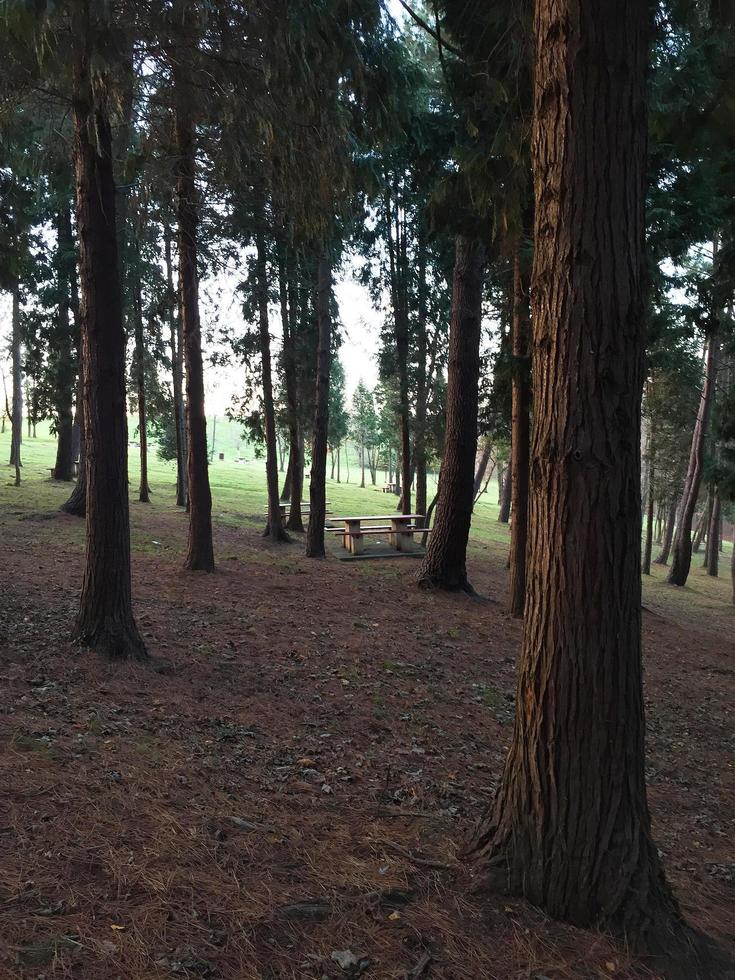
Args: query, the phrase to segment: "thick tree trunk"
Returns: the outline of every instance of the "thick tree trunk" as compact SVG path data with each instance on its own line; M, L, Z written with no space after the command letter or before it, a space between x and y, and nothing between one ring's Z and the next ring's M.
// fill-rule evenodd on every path
M259 342L260 346L266 447L266 476L268 503L268 517L264 536L276 543L290 540L283 528L280 507L275 412L272 386L270 341L268 311L268 293L266 248L262 230L256 233L256 282L259 323Z
M715 486L713 497L713 504L708 533L707 556L707 563L706 568L708 576L718 577L719 571L719 557L721 541L721 500L719 489Z
M646 153L645 80L649 33L646 4L605 0L538 0L535 16L536 42L534 156L535 222L533 341L533 424L526 622L519 669L514 736L495 799L472 841L477 873L488 883L525 898L551 915L584 927L602 927L627 936L637 947L660 952L665 941L674 944L681 921L652 840L645 785L644 722L641 657L640 407L644 362L644 216Z
M15 486L20 485L21 452L22 436L22 416L23 402L20 303L19 286L15 283L12 290L12 330L11 345L12 379L11 432L10 465L15 468Z
M483 274L485 251L481 242L459 234L456 239L456 249L449 347L446 428L435 524L418 576L420 586L473 592L466 570L466 552L473 506L473 483L477 441L478 392Z
M528 517L531 379L528 346L529 322L528 299L529 292L518 243L514 254L513 285L513 313L511 335L513 365L512 384L512 417L511 456L512 514L510 554L509 609L511 616L519 618L524 614L526 583L526 556Z
M329 394L331 351L331 319L330 314L331 278L332 274L330 261L326 248L320 257L318 265L317 294L318 338L315 410L313 430L310 489L310 516L306 536L306 556L311 557L325 557L324 528L326 516L326 465L329 411Z
M104 100L94 104L92 98L103 99L99 86L92 86L86 52L80 56L75 70L74 99L74 153L80 262L81 320L87 483L86 561L79 611L74 631L76 641L111 659L146 659L147 653L132 613L128 490L125 352L118 252L115 225L115 188L112 168L110 123ZM81 30L88 39L90 27L88 21Z
M677 519L677 502L675 498L670 501L666 518L661 551L654 561L655 564L667 565L673 540Z
M69 202L65 201L56 218L57 242L57 281L59 293L58 322L58 341L53 354L53 393L57 435L57 448L53 479L69 482L73 479L74 450L73 443L73 414L72 410L76 375L76 367L73 352L74 342L71 313L72 304L71 285L74 276L75 254Z
M171 356L174 403L174 418L176 441L176 462L177 468L176 501L177 506L186 507L188 498L186 426L186 416L183 392L183 332L181 318L178 311L173 279L173 265L171 251L171 233L167 223L164 227L164 247L167 290L167 312L169 324L169 344Z
M185 564L186 569L210 572L214 570L211 512L212 505L207 456L207 430L204 397L203 369L198 294L197 245L198 212L196 198L194 132L192 113L193 94L186 66L176 59L173 66L175 97L175 124L177 155L177 203L180 315L182 320L186 374L187 460L188 497L190 518L188 546Z
M679 511L679 521L673 545L671 567L668 578L670 585L685 586L691 566L692 545L691 534L693 516L699 494L704 462L704 447L715 390L719 344L719 339L713 332L708 339L705 363L705 376L692 440L688 470Z

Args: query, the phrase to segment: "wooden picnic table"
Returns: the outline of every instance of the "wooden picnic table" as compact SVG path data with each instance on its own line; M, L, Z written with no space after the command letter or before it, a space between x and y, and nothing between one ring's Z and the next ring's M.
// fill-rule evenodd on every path
M422 532L426 529L411 523L419 519L425 519L423 514L400 514L395 513L387 515L345 516L329 518L330 522L343 524L342 537L343 547L353 554L363 554L363 536L368 535L381 534L388 530L390 545L398 551L410 551L413 540L413 535L417 530ZM375 527L370 525L363 527L363 523L376 521L389 522L386 526ZM327 530L339 530L331 527Z

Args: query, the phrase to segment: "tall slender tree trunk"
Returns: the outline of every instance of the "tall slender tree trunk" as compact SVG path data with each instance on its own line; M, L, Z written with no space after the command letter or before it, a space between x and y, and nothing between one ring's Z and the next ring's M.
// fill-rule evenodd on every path
M85 389L84 374L84 347L80 337L78 364L78 377L75 414L75 420L78 427L78 436L79 440L77 478L74 488L65 503L59 509L73 516L86 517L87 477L86 452L86 428L84 416L84 393Z
M706 535L712 510L713 496L713 489L710 485L708 493L708 497L706 506L700 514L693 531L693 539L692 550L693 554L698 553Z
M707 558L706 570L708 575L714 577L718 577L719 571L719 558L721 539L721 500L719 489L715 486L713 497L713 504L708 533Z
M473 497L476 502L485 482L485 475L492 456L493 445L490 439L486 438L484 441L480 458L476 466L475 474L473 484Z
M57 243L56 266L59 301L58 312L59 338L53 356L53 389L57 436L57 450L53 475L53 479L70 482L73 478L73 413L72 409L76 371L73 350L71 283L74 275L75 255L70 206L67 199L56 216Z
M171 355L174 404L174 418L176 441L176 462L177 468L176 501L177 506L186 507L188 498L186 424L186 416L183 391L184 387L183 374L183 330L174 288L171 232L167 222L164 226L164 253L167 289L167 312L169 327L169 347Z
M128 489L125 349L118 251L115 224L115 190L111 152L111 131L103 86L91 80L89 67L90 9L85 3L77 36L84 47L75 66L73 106L77 217L80 252L81 331L82 335L87 486L86 560L79 611L74 630L74 639L110 659L146 659L147 653L132 612Z
M584 927L602 927L627 936L637 947L660 953L667 940L674 945L682 923L652 840L645 785L644 722L641 657L640 406L644 365L644 213L646 158L645 82L649 35L647 5L629 0L541 0L536 4L533 155L535 202L533 345L534 370L528 582L513 739L494 802L483 817L472 844L477 874L488 884L522 896L551 915Z
M331 327L330 302L332 283L331 261L325 247L319 258L317 278L317 310L318 332L317 367L315 409L313 429L310 490L310 516L306 536L306 557L325 557L324 537L324 528L326 516L326 467L329 409L329 394L331 351Z
M364 444L361 443L360 448L360 454L361 476L360 488L365 488L365 449Z
M670 585L685 586L691 566L692 545L691 532L693 517L700 489L704 462L704 448L715 390L719 344L719 338L713 331L708 339L705 363L705 376L692 440L688 470L679 511L679 520L673 545L671 566L668 578Z
M512 482L513 468L512 459L513 449L511 443L511 459L504 470L501 494L500 499L500 508L498 516L498 522L507 524L510 519L512 500Z
M214 571L211 511L212 505L207 456L207 429L204 398L203 368L198 293L197 242L198 212L196 199L194 129L192 114L193 92L186 66L176 59L173 65L175 97L175 124L177 155L177 203L180 315L182 320L186 377L187 447L188 451L187 474L189 510L190 515L188 544L185 566L188 570Z
M478 387L480 364L481 309L485 250L480 241L458 234L456 246L449 347L446 428L435 524L418 576L419 586L474 592L466 573L466 552L473 506L473 483L477 441Z
M144 331L142 300L142 291L139 266L140 260L137 242L135 246L136 253L132 278L135 355L135 372L138 407L139 449L140 467L139 502L149 502L147 435L147 420L145 378L145 354Z
M288 489L288 495L282 498L291 501L286 528L301 533L304 529L301 510L303 483L303 459L300 436L296 344L296 334L298 319L298 293L295 278L296 272L292 249L284 242L279 255L279 285L283 340L283 366L289 438L289 454L288 469L284 490Z
M646 575L651 575L651 564L653 541L654 507L654 466L652 462L648 463L648 476L647 499L645 530L644 546L642 564L642 573Z
M406 255L405 246L405 228L401 222L399 204L396 193L393 208L389 192L385 200L387 232L394 331L399 387L399 402L398 413L401 472L401 490L399 506L403 513L411 513L411 471L410 416L408 367L409 338ZM395 239L393 235L394 208L395 212Z
M256 285L259 320L259 341L260 347L266 446L266 477L268 501L268 518L264 536L277 543L290 540L283 528L280 507L275 412L272 386L270 341L268 311L268 291L266 246L262 230L258 229L256 236L256 269L257 281Z
M10 465L15 468L16 476L15 485L20 485L21 452L22 436L22 416L23 404L21 330L20 315L20 294L19 287L16 281L12 289L12 332L11 345L12 379L11 430L11 440Z
M416 404L414 434L414 453L416 505L416 514L426 515L427 505L427 458L426 437L428 398L428 378L427 365L428 347L427 324L427 285L426 278L427 254L425 232L421 224L417 237L417 359Z
M669 504L668 512L666 518L661 551L654 561L655 564L667 565L673 540L677 519L677 500L673 497Z
M511 456L512 514L510 554L509 610L512 617L521 618L524 613L526 585L526 561L528 516L531 382L528 345L529 325L528 297L529 291L523 268L519 241L516 246L513 265L513 293L514 297L511 335L513 366L512 383Z

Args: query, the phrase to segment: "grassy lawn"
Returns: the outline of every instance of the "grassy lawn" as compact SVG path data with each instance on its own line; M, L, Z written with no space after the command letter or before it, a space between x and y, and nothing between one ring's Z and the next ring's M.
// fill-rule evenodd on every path
M214 522L219 525L257 529L261 526L266 503L264 459L255 459L252 445L244 444L237 423L218 420L215 458L210 468ZM37 426L38 438L25 438L22 447L23 471L21 488L12 487L12 470L5 465L10 449L9 427L0 437L0 459L3 463L0 482L0 507L30 513L56 510L69 493L69 486L49 480L55 452L55 438L50 434L48 422ZM720 578L714 579L703 573L701 556L694 555L689 581L685 589L673 589L666 584L666 567L653 565L651 576L644 579L644 603L659 614L668 615L681 604L689 606L693 618L707 628L707 611L731 602L730 572L732 543L726 541L720 564ZM376 487L371 485L368 472L366 488L359 488L360 473L356 455L352 449L350 461L350 483L345 482L347 467L342 459L342 482L327 480L327 494L333 514L385 514L393 512L396 499L381 492L386 475L379 470ZM509 541L509 527L498 522L497 481L493 476L486 492L475 507L468 554L471 561L490 561L501 566L504 562ZM159 459L154 446L149 453L149 477L152 493L149 513L175 513L175 466ZM150 535L139 531L136 513L138 505L139 457L137 447L131 444L129 450L133 547L143 552L151 549ZM430 500L436 489L436 474L430 474L428 491ZM166 541L152 547L166 549ZM220 451L225 453L225 461L217 458ZM247 460L243 463L235 462L240 455Z

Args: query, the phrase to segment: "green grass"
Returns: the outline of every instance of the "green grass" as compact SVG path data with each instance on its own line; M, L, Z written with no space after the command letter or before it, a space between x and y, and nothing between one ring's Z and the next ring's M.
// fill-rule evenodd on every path
M244 442L235 423L218 422L217 453L224 452L226 458L222 462L216 454L210 469L214 523L258 529L262 526L266 502L264 459L254 459L253 448ZM40 519L55 512L68 495L71 486L50 481L50 469L54 462L55 440L46 423L37 426L38 438L25 438L22 447L22 484L20 488L13 487L13 470L6 465L10 448L9 426L0 437L0 509L21 519ZM653 565L651 577L644 577L644 603L661 614L669 615L690 605L692 617L701 621L706 629L708 614L731 602L729 566L733 545L728 541L721 559L720 579L711 579L701 568L701 556L694 556L691 575L685 589L673 589L666 584L667 568ZM350 462L350 483L346 482L346 465L342 465L343 483L327 480L327 495L333 515L389 514L394 512L396 499L380 492L386 475L379 471L376 487L369 482L363 490L358 486L360 475L354 450ZM474 561L491 562L500 568L504 563L509 542L509 526L498 523L497 480L490 480L489 490L476 505L471 530L469 554ZM153 446L149 454L149 479L152 491L150 513L175 511L175 469L174 464L160 461ZM139 450L131 444L129 452L133 548L141 553L166 551L175 546L154 538L138 526L135 517L139 478ZM81 541L81 531L73 527L55 525L55 540ZM376 569L376 574L386 577L400 577L400 569L389 567ZM429 498L436 490L436 476L429 477ZM247 458L245 464L234 461L240 454ZM263 561L274 561L273 556L264 555Z
M235 525L261 525L266 505L265 464L263 459L255 459L252 447L228 438L229 448L224 448L218 436L215 457L210 467L214 519L217 523ZM0 439L0 506L10 506L20 511L36 512L56 509L68 494L70 487L50 481L50 470L54 463L55 439L50 433L48 423L38 424L36 438L24 438L21 450L23 464L21 489L12 487L13 470L5 465L10 451L9 427ZM372 486L368 472L364 490L359 487L360 473L355 452L350 450L350 483L346 482L346 467L343 455L341 471L342 482L327 480L327 493L331 510L335 515L389 514L395 511L396 498L381 491L387 475L382 471L378 471L376 485ZM174 509L175 481L175 464L160 460L152 446L148 461L152 511ZM497 495L497 482L491 481L490 490L477 505L472 534L481 542L508 541L508 529L497 522L498 506L492 502L493 491ZM129 475L132 501L136 500L139 481L139 450L133 444L129 448ZM436 491L436 475L430 474L428 491L430 499ZM245 464L234 461L241 453L247 458ZM224 462L217 457L220 450L226 455ZM225 424L217 422L218 434Z

